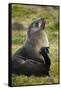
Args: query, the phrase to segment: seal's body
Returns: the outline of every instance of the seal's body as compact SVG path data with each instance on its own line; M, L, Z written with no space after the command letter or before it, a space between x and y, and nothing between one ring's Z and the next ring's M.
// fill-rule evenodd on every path
M32 22L28 29L26 40L23 46L23 47L16 51L17 52L13 55L12 60L12 73L19 74L29 75L27 76L31 75L39 75L37 76L45 75L49 75L50 63L50 59L48 55L48 49L49 45L47 36L45 30L44 31L45 26L45 22L44 18L41 18Z

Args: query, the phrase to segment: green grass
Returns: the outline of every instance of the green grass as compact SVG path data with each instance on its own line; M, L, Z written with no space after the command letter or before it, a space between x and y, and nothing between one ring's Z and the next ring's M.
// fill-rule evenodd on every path
M58 26L59 28L58 21L58 7L51 7L43 6L45 7L40 6L36 8L36 6L34 7L27 6L23 5L25 6L19 5L20 6L16 5L13 5L12 8L12 19L13 19L18 22L23 22L28 25L31 23L34 18L38 18L42 16L45 17L46 21L46 30L48 37L50 46L49 51L50 53L49 54L51 61L50 73L51 77L50 78L48 77L40 77L32 76L28 77L23 75L19 75L18 77L18 75L14 75L13 73L12 77L12 86L16 86L27 85L44 84L54 84L59 82L58 77L59 77L58 72L59 72L58 69L58 62L59 64L58 55ZM26 31L22 30L24 31L12 31L12 54L16 52L15 51L19 48L23 46L23 41L24 43L26 35Z

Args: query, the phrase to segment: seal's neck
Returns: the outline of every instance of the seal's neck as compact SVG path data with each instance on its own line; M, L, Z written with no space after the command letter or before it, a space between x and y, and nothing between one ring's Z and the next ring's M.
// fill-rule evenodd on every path
M42 32L38 33L34 36L29 39L28 37L26 38L25 45L24 45L26 48L38 51L43 47L49 47L49 44L47 36L45 31L40 31Z

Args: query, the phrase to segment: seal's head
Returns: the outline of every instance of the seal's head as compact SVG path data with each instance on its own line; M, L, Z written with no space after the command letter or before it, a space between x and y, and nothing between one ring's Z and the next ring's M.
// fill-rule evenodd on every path
M45 19L44 18L40 18L36 20L31 23L28 29L26 40L26 46L29 47L36 48L37 51L41 50L39 49L43 47L48 47L49 45L49 44L48 40L47 35L44 29L45 29Z
M32 22L30 26L29 27L30 31L29 29L29 33L33 34L31 33L36 32L40 30L44 30L45 26L45 22L46 22L44 18L39 18L41 19L38 19Z

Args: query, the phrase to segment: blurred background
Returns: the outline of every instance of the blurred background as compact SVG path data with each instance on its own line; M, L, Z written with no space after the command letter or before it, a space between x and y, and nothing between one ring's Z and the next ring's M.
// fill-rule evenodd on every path
M51 60L51 66L50 73L51 77L50 78L46 77L38 77L32 76L28 77L23 75L18 76L16 75L12 75L12 86L24 85L28 85L41 84L55 84L59 82L59 67L58 69L59 65L58 67L59 61L58 49L59 47L58 48L59 44L58 46L59 41L58 43L59 37L59 7L57 6L47 6L43 5L45 6L28 5L12 4L11 5L11 10L12 14L11 12L12 18L11 16L12 21L11 19L12 23L11 21L12 29L12 54L14 54L17 49L23 46L23 44L25 40L28 26L32 23L32 21L38 18L43 17L45 18L46 22L46 24L45 29L48 37L50 49L49 47L49 53L50 51L49 55Z

